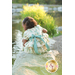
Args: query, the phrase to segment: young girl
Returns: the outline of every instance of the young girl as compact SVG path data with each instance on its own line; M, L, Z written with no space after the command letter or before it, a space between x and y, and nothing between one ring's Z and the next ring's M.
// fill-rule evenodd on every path
M23 52L18 54L14 63L12 70L12 75L48 75L50 74L46 71L45 67L45 63L49 60L52 59L51 54L49 51L50 50L48 37L47 30L43 28L39 25L37 25L37 22L31 17L26 17L23 21L22 25L24 29L25 30L24 35L22 42L23 42L24 50Z
M39 54L44 53L50 50L49 45L49 43L47 31L44 27L43 29L40 25L37 25L37 22L31 17L27 17L23 20L23 24L22 25L25 31L24 33L24 37L22 41L23 42L24 50L25 52L30 53L34 53Z

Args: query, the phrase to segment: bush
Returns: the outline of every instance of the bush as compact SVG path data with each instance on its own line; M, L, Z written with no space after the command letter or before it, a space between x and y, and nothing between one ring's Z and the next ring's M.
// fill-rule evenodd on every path
M43 6L41 5L40 7L39 4L36 4L32 6L28 6L28 3L25 7L24 5L23 8L25 10L21 11L22 20L23 19L28 16L33 17L37 22L37 23L48 30L48 34L52 37L55 33L56 35L56 27L55 22L52 16L48 15L45 11Z

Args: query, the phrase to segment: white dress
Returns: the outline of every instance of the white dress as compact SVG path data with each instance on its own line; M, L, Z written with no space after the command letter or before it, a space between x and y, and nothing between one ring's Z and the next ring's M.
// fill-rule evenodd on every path
M42 53L44 54L38 55L36 54L33 48L34 42L34 40L29 41L25 44L24 51L23 52L18 54L14 63L12 70L12 75L47 75L51 74L47 72L45 68L45 64L48 60L53 59L53 58L50 51L47 52L47 49L45 46L46 45L42 42L40 42L42 41L37 38L37 42L38 52L41 53ZM38 34L43 35L42 39L43 37L44 41L48 43L48 45L52 45L51 44L50 42L49 44L48 35L46 33L42 33L42 27L38 25L37 26L31 29L29 29L26 31L25 31L24 35L24 39L28 40L31 36L32 32L34 35L40 35ZM55 42L54 40L50 40L54 42L51 43L56 43ZM42 52L46 52L47 53L44 53Z

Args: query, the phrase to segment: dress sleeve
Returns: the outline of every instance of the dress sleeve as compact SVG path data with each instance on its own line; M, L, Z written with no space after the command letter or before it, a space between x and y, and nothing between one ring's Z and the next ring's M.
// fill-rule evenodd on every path
M48 30L44 28L39 25L38 26L42 31L43 29Z
M23 39L28 40L29 38L28 32L26 31L25 30L23 37Z

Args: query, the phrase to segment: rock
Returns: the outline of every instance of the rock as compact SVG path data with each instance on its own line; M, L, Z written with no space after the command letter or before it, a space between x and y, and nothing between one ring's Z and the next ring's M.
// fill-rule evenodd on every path
M50 51L46 53L41 55L32 54L30 53L31 54L27 53L23 53L25 52L18 54L12 69L12 75L36 75L40 74L41 75L46 75L50 74L46 71L45 66L46 62L51 59L54 59L55 61L55 55L54 57L55 54L53 53L57 53L58 55L58 52ZM31 73L32 73L33 74L31 74Z
M56 50L60 53L62 54L62 35L55 37L52 38L56 41L51 47L51 50Z

